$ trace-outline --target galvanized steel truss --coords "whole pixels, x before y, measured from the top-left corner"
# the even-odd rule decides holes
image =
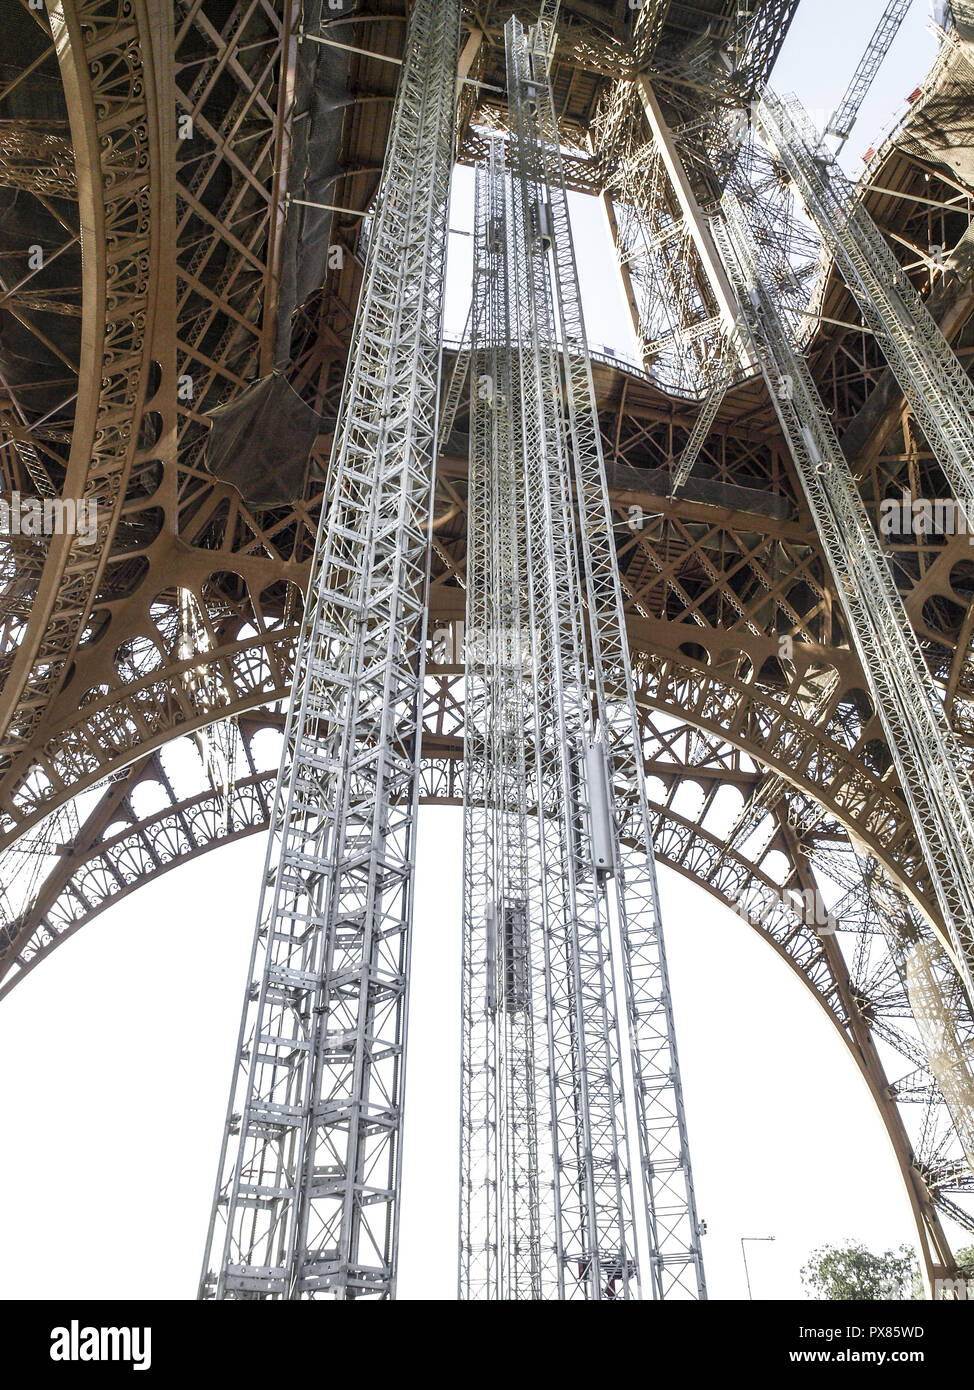
[[[448,206],[459,37],[457,0],[423,0],[414,8],[368,256],[301,637],[262,897],[200,1296],[222,1298],[390,1298],[395,1289],[404,1051],[420,755],[426,607]]]
[[[481,693],[468,708],[467,734],[474,754],[466,787],[465,991],[465,1051],[461,1236],[463,1297],[496,1297],[521,1287],[521,1297],[628,1298],[705,1295],[651,842],[643,807],[642,763],[611,518],[558,139],[548,78],[546,35],[511,20],[507,30],[512,174],[509,186],[496,142],[481,187],[475,304],[474,403],[469,554],[476,562],[468,591],[468,623],[478,640],[468,648],[468,690]],[[528,1170],[514,1186],[527,1201],[523,1215],[503,1201],[505,1162],[518,1121],[529,1128],[519,1136]],[[519,463],[523,502],[500,477],[513,452]],[[538,810],[536,841],[528,843],[527,786]],[[544,1074],[534,1096],[519,1102],[521,1087]],[[505,1059],[521,1058],[513,1086]]]

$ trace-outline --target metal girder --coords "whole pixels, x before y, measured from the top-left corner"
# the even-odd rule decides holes
[[[974,810],[959,751],[922,653],[843,454],[809,372],[782,323],[762,279],[754,246],[735,198],[726,195],[722,217],[713,224],[729,272],[736,281],[744,321],[772,395],[850,623],[850,634],[862,661],[943,916],[948,945],[969,999],[974,1000],[972,931],[974,927]]]
[[[663,115],[662,110],[650,83],[644,75],[636,80],[637,91],[655,144],[666,172],[669,184],[678,201],[688,229],[717,303],[718,311],[726,333],[732,334],[737,317],[736,305],[730,283],[717,255],[708,226],[676,149],[675,142]]]
[[[286,732],[286,753],[275,797],[272,832],[200,1293],[201,1298],[394,1298],[397,1260],[403,1076],[420,750],[420,722],[444,281],[459,37],[458,0],[419,0],[413,11],[364,277],[301,637]]]
[[[770,76],[797,11],[800,0],[758,0],[748,6],[751,17],[743,32],[742,51],[738,66],[748,82],[748,94],[753,95],[761,89]]]
[[[527,780],[543,809],[537,843],[538,874],[516,876],[504,859],[470,864],[466,938],[470,972],[481,954],[484,914],[495,904],[499,953],[505,913],[517,906],[524,924],[525,998],[506,1001],[512,1014],[527,1014],[530,1040],[550,1087],[533,1101],[537,1134],[547,1128],[551,1147],[538,1143],[539,1175],[525,1185],[554,1195],[525,1212],[491,1214],[490,1154],[464,1176],[464,1297],[502,1297],[507,1271],[490,1267],[490,1250],[532,1249],[532,1230],[541,1229],[538,1254],[528,1273],[544,1298],[633,1298],[705,1297],[705,1291],[649,827],[641,808],[642,761],[605,471],[548,69],[546,37],[510,21],[506,33],[511,110],[513,194],[500,262],[478,261],[487,305],[498,293],[511,310],[518,390],[496,388],[518,402],[525,524],[523,543],[513,533],[502,553],[526,565],[519,605],[503,608],[530,652],[530,677],[517,696],[531,711]],[[468,1061],[463,1128],[479,1144],[496,1133],[497,1153],[508,1150],[510,1098],[486,1041]],[[507,457],[502,413],[480,410],[484,438],[471,462],[476,487],[495,450]],[[470,973],[466,1027],[492,1035],[490,945],[484,990]],[[514,808],[506,795],[490,821],[502,845],[510,838]],[[494,754],[492,781],[503,787],[504,745]],[[517,864],[532,860],[522,831],[517,833]],[[544,988],[545,1016],[536,1019],[529,1004]],[[489,655],[485,683],[504,684]],[[507,558],[507,604],[518,582]],[[486,619],[496,633],[489,574]],[[495,707],[487,723],[487,739],[503,718]],[[487,530],[494,534],[503,525],[487,511]],[[525,733],[516,732],[518,759],[524,758]],[[489,813],[489,778],[478,789]],[[481,239],[485,249],[495,230],[489,219]],[[475,1092],[474,1078],[497,1078]],[[510,1047],[510,1031],[501,1018],[499,1031]]]

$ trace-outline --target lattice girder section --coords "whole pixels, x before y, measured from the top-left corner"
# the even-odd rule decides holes
[[[160,46],[145,6],[139,2],[116,14],[102,5],[80,3],[61,6],[52,19],[74,149],[80,222],[86,233],[80,267],[82,286],[80,351],[70,444],[56,492],[96,504],[94,537],[67,531],[50,539],[27,623],[16,651],[11,654],[0,700],[0,768],[31,740],[62,679],[71,652],[84,627],[123,500],[138,441],[137,422],[151,402],[150,345],[161,318],[150,267],[167,235],[165,212],[150,181],[151,164],[167,157],[166,135],[158,113],[159,88],[146,76],[145,65]],[[71,363],[64,395],[71,397]],[[89,60],[89,48],[103,56]]]
[[[393,1298],[396,1284],[404,1053],[412,915],[425,635],[450,176],[459,37],[458,0],[421,0],[412,13],[379,199],[368,250],[301,635],[265,875],[200,1291],[201,1298]]]

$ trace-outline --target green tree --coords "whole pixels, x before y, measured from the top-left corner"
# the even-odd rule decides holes
[[[961,1276],[974,1281],[974,1245],[958,1249],[955,1253],[956,1263]],[[912,1281],[913,1298],[919,1300],[928,1297],[927,1286],[919,1265],[915,1266]]]
[[[905,1245],[877,1256],[862,1245],[850,1241],[841,1246],[825,1246],[813,1253],[801,1273],[803,1283],[810,1294],[819,1300],[894,1301],[905,1300],[911,1297],[913,1276],[916,1262],[913,1250]]]

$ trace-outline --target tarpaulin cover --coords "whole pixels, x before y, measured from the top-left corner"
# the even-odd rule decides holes
[[[275,373],[251,385],[241,396],[207,414],[212,426],[205,453],[204,463],[214,476],[234,486],[249,504],[263,506],[281,505],[295,501],[302,495],[308,458],[320,429],[320,416],[301,399],[283,376]]]

